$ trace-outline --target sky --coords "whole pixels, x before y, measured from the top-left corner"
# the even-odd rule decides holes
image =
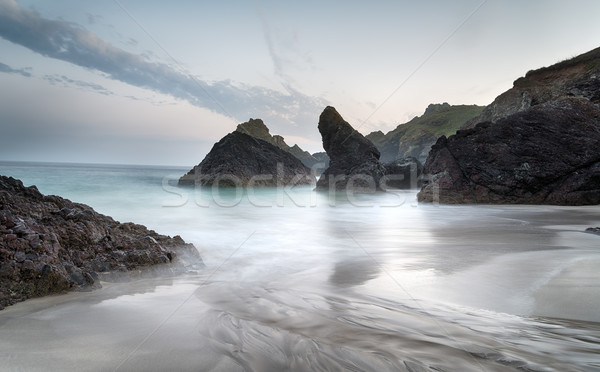
[[[319,114],[330,104],[359,132],[388,131],[422,113],[430,103],[470,104],[487,105],[529,70],[547,66],[600,46],[600,1],[515,0],[347,1],[307,0],[299,2],[255,0],[209,1],[93,0],[0,0],[0,160],[193,166],[200,162],[215,142],[250,118],[261,118],[274,134],[282,135],[290,146],[296,144],[311,152],[323,151],[317,126]]]

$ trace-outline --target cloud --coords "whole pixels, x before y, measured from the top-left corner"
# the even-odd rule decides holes
[[[0,0],[0,37],[27,48],[44,56],[68,62],[86,68],[103,72],[109,78],[185,100],[196,106],[209,109],[243,122],[250,117],[260,117],[268,123],[286,124],[295,135],[302,132],[293,129],[307,124],[314,125],[321,110],[327,104],[323,100],[305,95],[288,87],[287,94],[265,88],[225,80],[213,82],[202,81],[167,64],[154,62],[142,56],[133,54],[116,47],[80,26],[66,21],[45,19],[36,12],[20,8],[14,0]]]
[[[28,68],[22,69],[15,69],[5,64],[0,62],[0,72],[8,73],[19,74],[26,77],[31,77],[31,73],[30,73]]]
[[[84,81],[71,79],[63,75],[46,75],[42,78],[54,85],[73,86],[86,90],[90,90],[102,94],[107,95],[111,95],[115,94],[111,91],[98,84],[86,82]]]

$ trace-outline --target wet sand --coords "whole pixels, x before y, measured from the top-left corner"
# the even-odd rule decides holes
[[[564,318],[596,322],[600,322],[600,257],[595,257],[587,259],[582,259],[570,264],[538,290],[534,293],[535,305],[533,314],[546,317]]]

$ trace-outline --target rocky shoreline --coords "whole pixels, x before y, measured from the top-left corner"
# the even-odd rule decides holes
[[[113,281],[141,275],[149,269],[166,273],[180,273],[189,269],[203,266],[203,262],[196,248],[178,236],[172,238],[148,229],[144,226],[132,223],[121,223],[109,217],[96,212],[91,207],[56,196],[41,194],[35,186],[25,187],[21,181],[10,177],[0,176],[0,309],[27,299],[72,290],[86,290],[100,287],[100,280]]]

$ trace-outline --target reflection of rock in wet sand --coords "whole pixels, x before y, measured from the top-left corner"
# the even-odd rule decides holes
[[[349,287],[363,284],[368,281],[377,277],[379,270],[378,265],[367,257],[364,259],[350,259],[341,261],[336,264],[333,272],[329,278],[329,282],[334,285],[340,287]]]

